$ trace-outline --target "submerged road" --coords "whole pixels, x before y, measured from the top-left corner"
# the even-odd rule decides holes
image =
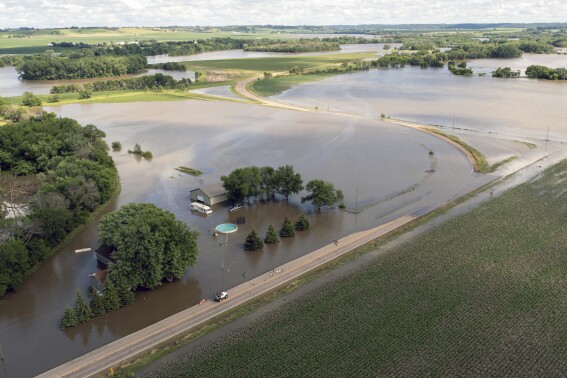
[[[349,235],[306,255],[229,290],[229,298],[220,303],[208,300],[202,304],[191,307],[132,334],[104,346],[42,374],[37,377],[87,377],[103,371],[152,348],[201,324],[229,310],[244,304],[248,301],[289,282],[355,249],[376,238],[384,235],[417,218],[413,215],[407,215],[390,222],[366,231],[359,232]]]

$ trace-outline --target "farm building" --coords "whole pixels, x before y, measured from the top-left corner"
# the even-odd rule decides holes
[[[207,186],[194,189],[190,191],[190,197],[191,201],[197,201],[205,204],[211,206],[228,200],[227,193],[221,182]]]

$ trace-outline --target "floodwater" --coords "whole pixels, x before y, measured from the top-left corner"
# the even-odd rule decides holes
[[[342,54],[362,52],[376,52],[381,55],[388,50],[383,50],[384,44],[380,43],[374,44],[351,44],[341,45],[341,50],[335,51],[310,52],[302,53],[265,52],[258,52],[239,50],[230,50],[210,52],[185,56],[171,56],[165,55],[147,56],[148,63],[157,64],[155,63],[178,62],[211,60],[252,58],[292,56],[308,56],[332,54]],[[401,46],[401,44],[389,44],[393,47]]]
[[[168,71],[160,69],[149,69],[137,74],[111,77],[105,78],[83,79],[71,80],[23,80],[19,79],[16,68],[11,66],[0,68],[0,96],[8,97],[11,96],[19,96],[24,92],[31,92],[35,94],[49,94],[52,87],[56,85],[67,84],[82,84],[90,82],[105,80],[112,80],[150,75],[160,73],[172,76],[174,79],[189,78],[194,81],[194,72],[190,71]]]
[[[378,118],[382,112],[387,116],[409,120],[440,125],[451,128],[455,125],[456,129],[501,136],[509,139],[520,138],[546,139],[549,126],[549,139],[567,143],[567,82],[526,79],[500,79],[489,76],[462,77],[453,75],[446,69],[406,67],[402,69],[380,69],[337,76],[321,81],[296,86],[275,97],[281,101],[317,107],[323,111],[342,112]],[[521,59],[485,61],[471,61],[470,66],[487,67],[491,70],[500,66],[513,64],[517,67],[524,67],[535,62],[550,66],[567,67],[567,55],[528,55]]]
[[[245,104],[197,101],[116,104],[77,104],[46,108],[62,116],[77,118],[82,124],[93,123],[107,133],[107,142],[120,141],[125,151],[137,143],[155,155],[151,161],[137,159],[124,152],[113,153],[121,178],[122,193],[106,210],[110,211],[130,202],[150,202],[173,213],[200,233],[198,262],[180,281],[165,284],[155,291],[137,292],[135,304],[67,331],[58,330],[57,323],[66,304],[73,305],[76,288],[86,291],[89,284],[88,275],[99,269],[92,253],[74,254],[75,249],[98,246],[95,221],[37,271],[18,292],[0,300],[0,340],[9,377],[28,377],[49,369],[197,303],[202,298],[278,267],[282,264],[352,232],[379,225],[405,214],[425,212],[482,184],[495,176],[476,176],[464,156],[451,146],[430,135],[412,129],[380,122],[379,114],[451,127],[454,116],[456,130],[481,143],[486,137],[507,139],[506,144],[492,138],[488,150],[495,159],[507,157],[526,146],[514,140],[543,139],[549,126],[549,139],[567,142],[567,83],[521,79],[509,80],[475,76],[471,78],[451,76],[446,69],[424,69],[408,67],[403,69],[375,70],[344,75],[290,89],[278,97],[284,100],[319,107],[320,112],[297,112]],[[250,165],[275,166],[291,163],[306,181],[316,178],[328,180],[344,191],[347,209],[368,208],[357,215],[334,208],[317,212],[308,204],[301,204],[297,195],[289,201],[257,202],[231,214],[227,205],[216,205],[209,217],[190,212],[188,191],[192,188],[217,182],[219,178],[236,168]],[[262,236],[271,222],[278,229],[286,215],[295,218],[306,212],[313,229],[258,252],[243,252],[245,236],[254,226]],[[235,222],[237,217],[244,217],[246,223],[226,239],[211,236],[208,231],[220,223]],[[184,175],[174,169],[179,166],[193,167],[205,173],[199,177]],[[537,154],[547,153],[546,147],[538,144]],[[328,114],[326,110],[354,115]]]
[[[194,93],[195,93],[208,95],[231,99],[239,100],[243,100],[243,98],[232,91],[230,85],[225,85],[227,86],[222,86],[203,88],[198,89],[194,90],[189,90]]]
[[[171,212],[201,234],[199,241],[200,254],[196,266],[188,270],[184,278],[153,291],[138,292],[133,305],[67,331],[58,330],[57,323],[66,304],[73,304],[76,288],[86,291],[89,284],[88,275],[98,270],[93,253],[74,254],[74,249],[97,246],[96,222],[91,225],[28,280],[19,292],[0,300],[0,339],[10,376],[30,376],[51,368],[195,304],[222,288],[229,288],[247,279],[257,276],[343,236],[387,222],[403,214],[424,212],[481,184],[490,178],[474,175],[467,160],[456,149],[427,134],[374,120],[355,117],[289,111],[234,103],[187,101],[122,104],[77,104],[46,109],[79,120],[82,124],[93,123],[106,132],[108,142],[119,140],[126,150],[137,143],[154,154],[152,161],[139,160],[125,153],[113,153],[121,177],[122,193],[109,207],[109,211],[130,202],[150,202]],[[226,205],[215,206],[209,218],[189,211],[188,191],[192,188],[216,182],[235,168],[254,164],[258,166],[292,164],[306,181],[316,178],[328,180],[344,191],[348,208],[370,207],[357,215],[337,209],[325,209],[318,214],[309,204],[301,204],[297,195],[289,201],[257,202],[231,213]],[[244,252],[243,245],[246,236],[253,226],[262,236],[271,222],[278,229],[286,215],[296,219],[303,212],[307,213],[313,229],[258,252]],[[246,222],[226,240],[208,235],[208,230],[221,223],[235,222],[237,217],[244,217]],[[173,169],[179,165],[196,168],[206,173],[199,177],[184,175]]]
[[[184,78],[189,78],[194,81],[194,72],[190,71],[183,72],[177,71],[167,71],[159,69],[150,69],[138,74],[115,77],[91,79],[67,80],[45,81],[38,81],[20,80],[15,67],[0,67],[0,96],[8,97],[11,96],[18,96],[27,91],[36,94],[48,94],[53,85],[72,84],[76,83],[80,84],[100,80],[109,80],[130,77],[136,77],[158,73],[172,76],[177,80]],[[381,56],[384,52],[383,48],[384,44],[361,44],[359,45],[341,45],[342,49],[338,51],[315,52],[309,53],[283,53],[261,52],[246,52],[242,50],[231,50],[210,52],[186,56],[179,56],[171,57],[167,55],[147,56],[148,63],[152,64],[172,62],[195,61],[225,59],[253,58],[275,56],[317,55],[343,53],[366,52],[378,52]],[[401,44],[391,44],[393,47]]]

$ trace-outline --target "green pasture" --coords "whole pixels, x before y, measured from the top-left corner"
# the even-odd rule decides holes
[[[274,96],[279,94],[286,90],[291,88],[296,85],[300,84],[322,80],[333,76],[340,73],[323,73],[319,74],[297,75],[289,75],[267,79],[258,80],[251,82],[250,89],[254,92],[265,97]]]
[[[295,66],[300,66],[306,68],[322,67],[336,65],[345,62],[351,62],[354,60],[375,57],[375,53],[369,52],[364,52],[360,53],[338,54],[330,54],[310,56],[295,56],[234,59],[215,60],[184,62],[187,69],[192,71],[213,70],[241,71],[250,72],[262,72],[266,71],[273,72],[286,71]]]
[[[149,377],[296,376],[322,376],[345,377],[374,376],[563,376],[567,365],[567,231],[567,162],[563,161],[545,172],[537,179],[514,188],[470,212],[453,218],[433,230],[414,238],[351,272],[300,297],[190,354],[181,357],[160,368]]]

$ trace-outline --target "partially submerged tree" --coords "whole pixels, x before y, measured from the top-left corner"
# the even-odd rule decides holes
[[[337,202],[341,202],[344,198],[342,191],[336,190],[333,184],[322,180],[317,179],[309,181],[305,188],[309,193],[305,198],[304,196],[301,200],[302,203],[309,201],[319,210],[323,206],[327,206],[331,207],[337,203]]]
[[[277,244],[279,241],[279,239],[275,230],[275,229],[271,223],[268,227],[268,229],[264,239],[264,242],[267,244]]]
[[[105,300],[103,294],[96,289],[92,285],[89,290],[89,294],[91,298],[90,305],[92,312],[93,316],[98,316],[102,315],[106,312],[105,307]]]
[[[113,257],[116,262],[110,268],[109,276],[115,282],[120,282],[123,278],[126,286],[133,290],[140,288],[153,289],[165,280],[171,281],[182,277],[187,268],[195,264],[198,253],[197,241],[198,233],[189,229],[186,224],[176,219],[174,214],[160,209],[153,204],[131,203],[103,217],[99,225],[99,237],[104,244],[114,247]]]
[[[107,278],[103,291],[104,301],[104,306],[106,313],[117,309],[120,307],[120,301],[115,287],[111,279]]]
[[[299,193],[303,188],[303,182],[300,174],[295,172],[292,165],[284,165],[286,166],[281,166],[275,171],[276,192],[281,195],[285,197],[286,201],[287,201],[290,195]]]
[[[73,307],[67,306],[62,317],[60,321],[60,329],[64,329],[77,326],[79,324],[76,312]]]
[[[293,222],[287,217],[285,217],[284,221],[280,230],[280,236],[283,237],[291,237],[295,236],[295,230]]]
[[[82,294],[78,289],[76,295],[76,299],[74,308],[76,315],[78,323],[86,322],[91,319],[93,315],[92,310]]]
[[[245,250],[252,251],[258,250],[262,248],[263,248],[263,243],[259,236],[254,228],[247,237],[244,246]]]

